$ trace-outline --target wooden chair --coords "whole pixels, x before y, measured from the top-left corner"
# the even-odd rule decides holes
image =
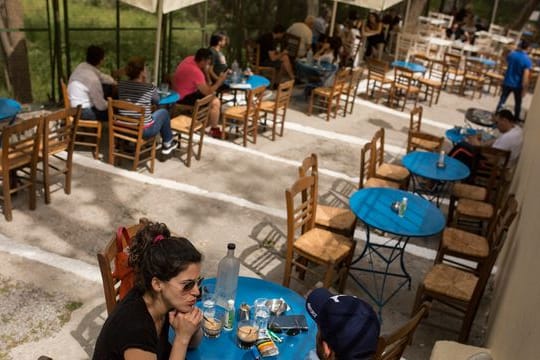
[[[415,45],[417,39],[417,35],[412,33],[401,32],[397,34],[397,41],[396,48],[394,56],[394,60],[398,60],[409,61],[410,56],[414,53]]]
[[[150,162],[149,172],[153,173],[156,153],[156,138],[152,137],[147,139],[143,139],[143,132],[145,115],[145,111],[143,107],[121,100],[114,100],[109,97],[108,102],[109,132],[109,164],[114,165],[116,158],[127,159],[133,162],[131,170],[136,171],[140,163],[148,161]]]
[[[50,188],[51,184],[50,175],[50,168],[59,173],[64,174],[65,178],[64,183],[64,193],[71,194],[72,164],[76,132],[78,124],[81,110],[80,106],[76,108],[68,108],[54,112],[43,119],[43,142],[41,156],[43,164],[43,175],[44,199],[46,204],[51,203],[50,194]],[[59,167],[50,162],[51,157],[58,161],[62,162],[63,166]],[[67,156],[59,156],[61,152],[65,152]]]
[[[352,240],[356,226],[356,215],[347,208],[335,207],[334,206],[322,205],[317,202],[317,205],[315,215],[315,226],[347,237]],[[318,178],[318,160],[316,154],[312,154],[303,160],[302,165],[298,168],[299,172],[299,178],[307,176],[313,176],[315,179],[315,199],[318,199],[318,187],[319,183]]]
[[[396,66],[394,68],[394,77],[391,90],[390,92],[389,101],[390,106],[393,106],[395,100],[397,105],[399,105],[399,99],[403,98],[403,103],[400,111],[404,111],[407,100],[411,97],[414,99],[414,106],[416,106],[420,92],[420,88],[416,84],[416,80],[414,77],[414,73],[409,69],[404,67]]]
[[[346,116],[347,113],[352,114],[354,106],[354,102],[362,76],[364,68],[362,67],[356,67],[351,70],[348,81],[344,86],[342,90],[342,97],[345,101],[345,105],[343,107],[343,116]]]
[[[418,106],[413,109],[410,114],[410,119],[408,135],[407,146],[407,153],[420,149],[433,152],[439,152],[441,149],[444,142],[444,137],[440,137],[421,131],[421,125],[423,110],[422,106]]]
[[[521,40],[522,34],[522,32],[521,31],[509,29],[507,32],[506,36],[513,39],[514,44],[517,46],[519,46]]]
[[[500,236],[497,242],[492,244],[490,250],[488,257],[481,263],[476,272],[473,272],[447,264],[437,263],[429,270],[422,282],[417,289],[416,299],[411,313],[416,313],[420,306],[425,301],[431,301],[436,300],[463,314],[463,321],[459,335],[458,341],[463,342],[467,342],[478,307],[491,273],[494,264],[506,240],[507,236]],[[511,209],[517,209],[517,203],[513,197],[509,197],[510,204]]]
[[[505,29],[503,26],[494,24],[490,24],[488,32],[492,34],[500,35],[504,36],[505,34]]]
[[[400,360],[408,344],[412,343],[412,339],[415,331],[423,318],[427,317],[430,309],[430,303],[423,303],[415,315],[405,324],[392,333],[392,334],[380,336],[377,345],[377,350],[371,360]]]
[[[177,134],[178,138],[179,148],[182,141],[182,135],[187,135],[187,145],[186,166],[190,168],[191,158],[194,154],[196,160],[200,160],[205,132],[209,115],[211,101],[214,99],[214,95],[209,95],[201,99],[198,99],[195,103],[193,114],[191,117],[180,115],[171,119],[171,129]],[[194,133],[198,133],[199,140],[195,143],[194,138]]]
[[[28,189],[29,195],[29,209],[34,210],[36,206],[36,176],[43,121],[41,117],[26,120],[14,125],[9,126],[2,128],[2,136],[0,172],[2,187],[2,195],[4,216],[7,222],[12,220],[12,194],[24,189]]]
[[[289,33],[285,33],[283,37],[284,49],[288,51],[287,52],[293,63],[295,58],[298,57],[298,53],[301,41],[300,37]],[[306,51],[308,50],[307,48]]]
[[[465,67],[464,71],[463,80],[461,84],[460,94],[464,96],[465,92],[469,86],[472,88],[472,92],[471,99],[475,99],[475,95],[478,91],[479,97],[481,99],[484,84],[486,80],[486,67],[483,62],[475,59],[465,59]]]
[[[277,126],[280,123],[280,129],[279,136],[283,136],[284,128],[284,124],[289,103],[291,98],[294,85],[294,80],[288,80],[290,81],[283,82],[279,84],[275,100],[271,101],[261,101],[260,111],[264,114],[264,124],[266,124],[267,115],[272,114],[272,141],[275,141]]]
[[[396,182],[375,177],[374,168],[375,156],[374,147],[372,142],[368,142],[362,147],[361,151],[360,162],[360,166],[359,189],[365,188],[376,187],[385,187],[398,189],[400,186],[400,184]]]
[[[373,165],[374,167],[374,176],[385,180],[389,180],[400,184],[402,189],[407,189],[410,173],[404,166],[384,162],[384,156],[385,128],[380,128],[375,134],[372,139],[374,155]]]
[[[274,79],[276,74],[276,69],[272,67],[268,67],[260,65],[260,45],[254,40],[250,39],[246,40],[245,44],[246,60],[251,66],[252,71],[256,74],[264,75],[270,79]]]
[[[114,309],[118,301],[119,295],[120,280],[113,276],[114,264],[115,258],[117,254],[116,233],[115,233],[102,251],[97,253],[97,257],[102,278],[107,312],[110,315]],[[131,238],[133,238],[136,234],[148,221],[146,218],[141,218],[138,224],[127,227],[126,228]]]
[[[425,101],[429,98],[429,106],[432,107],[434,96],[435,98],[435,104],[438,104],[443,82],[447,72],[446,66],[443,61],[428,58],[427,56],[420,54],[414,55],[414,62],[419,62],[423,63],[427,70],[427,73],[417,79],[420,87],[420,93],[424,87]]]
[[[247,106],[234,106],[227,109],[222,116],[222,139],[226,139],[231,132],[228,128],[230,129],[234,127],[236,130],[241,132],[243,141],[243,146],[247,147],[248,136],[250,133],[254,144],[256,144],[258,130],[260,110],[262,102],[262,98],[266,87],[262,86],[247,92]]]
[[[393,80],[385,75],[389,72],[389,66],[388,62],[382,61],[375,59],[370,59],[367,64],[368,71],[366,89],[366,93],[369,97],[370,87],[370,83],[372,84],[371,93],[377,103],[379,99],[380,99],[385,92],[387,93],[390,91]]]
[[[493,68],[487,70],[485,75],[488,88],[487,89],[488,94],[490,94],[492,85],[495,88],[494,95],[499,95],[502,91],[502,84],[504,80],[504,76],[507,67],[505,59],[501,57],[495,58],[496,64]]]
[[[464,71],[462,67],[461,68],[462,59],[461,55],[454,54],[447,51],[444,55],[443,62],[447,69],[445,78],[443,83],[443,87],[450,87],[449,91],[453,91],[458,84],[460,87],[463,80]]]
[[[99,159],[99,147],[101,142],[102,132],[102,124],[99,120],[95,120],[79,119],[78,128],[77,126],[75,141],[75,145],[85,147],[89,147],[93,149],[93,155],[95,159]],[[65,82],[61,79],[61,83],[62,93],[64,101],[64,106],[66,109],[70,109],[71,105],[67,88]]]
[[[517,203],[514,195],[509,195],[499,211],[490,227],[486,236],[482,236],[452,227],[445,228],[434,263],[441,263],[444,261],[476,271],[480,266],[471,267],[464,263],[455,259],[463,259],[475,262],[479,265],[488,258],[492,245],[496,246],[502,241],[501,237],[505,236],[513,221],[517,213]]]
[[[314,107],[315,108],[326,111],[326,121],[329,121],[331,113],[333,113],[332,117],[336,118],[338,110],[340,106],[340,99],[345,85],[347,81],[348,72],[347,68],[342,70],[339,70],[335,76],[332,87],[318,87],[312,90],[307,116],[311,116]]]
[[[315,176],[307,176],[299,179],[285,192],[287,211],[287,241],[286,260],[283,285],[289,288],[293,265],[302,273],[306,271],[317,274],[316,270],[306,265],[305,261],[324,267],[323,286],[327,288],[333,286],[334,279],[337,280],[337,288],[340,293],[344,291],[350,265],[355,249],[355,242],[345,237],[326,230],[314,227],[317,208],[315,182]]]

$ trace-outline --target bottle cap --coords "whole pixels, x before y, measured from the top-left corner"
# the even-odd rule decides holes
[[[409,201],[408,200],[407,197],[403,197],[402,201],[405,202]]]
[[[232,250],[234,250],[236,247],[235,243],[228,243],[227,248],[227,249]]]
[[[235,301],[234,300],[234,299],[230,299],[226,302],[228,303],[228,307],[230,308],[234,308]]]

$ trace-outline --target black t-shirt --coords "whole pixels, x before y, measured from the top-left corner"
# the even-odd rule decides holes
[[[270,60],[269,57],[269,51],[275,51],[277,42],[274,39],[272,33],[268,33],[260,36],[257,41],[260,46],[260,62],[261,64],[266,62]]]
[[[168,316],[166,316],[159,338],[152,318],[143,299],[140,291],[133,289],[128,294],[116,307],[113,312],[107,319],[101,330],[95,346],[93,360],[124,360],[124,351],[130,348],[135,348],[157,354],[157,359],[168,359],[170,354],[171,347],[167,340],[169,327]]]

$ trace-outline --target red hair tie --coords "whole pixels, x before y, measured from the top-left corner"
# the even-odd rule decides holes
[[[158,243],[159,242],[165,238],[164,236],[160,234],[161,235],[158,235],[154,238],[153,243],[154,244]]]

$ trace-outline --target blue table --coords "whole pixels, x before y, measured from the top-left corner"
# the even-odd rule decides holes
[[[465,115],[465,121],[484,127],[491,129],[495,128],[495,122],[493,118],[493,112],[487,110],[476,108],[467,108]]]
[[[16,101],[12,99],[6,98],[0,98],[0,122],[7,121],[10,123],[14,120],[16,116],[21,110],[21,105]]]
[[[495,67],[496,63],[496,61],[487,58],[481,57],[469,57],[466,59],[482,63],[483,64],[488,67]]]
[[[295,292],[278,284],[260,279],[245,277],[239,277],[237,294],[235,305],[237,309],[244,302],[251,306],[256,298],[284,298],[290,308],[285,314],[297,315],[304,314],[306,318],[309,328],[307,332],[302,332],[295,336],[289,336],[283,335],[284,341],[281,343],[276,343],[279,349],[279,359],[303,359],[315,346],[317,327],[315,323],[305,309],[305,299]],[[223,331],[218,339],[209,339],[204,337],[198,348],[188,352],[187,359],[194,360],[200,359],[209,360],[223,360],[254,359],[251,350],[242,350],[236,344],[236,322],[233,331]],[[215,278],[204,280],[203,284],[215,284]],[[169,335],[170,342],[174,339],[174,332],[171,327]],[[199,302],[198,306],[202,306]]]
[[[304,74],[304,76],[324,76],[329,73],[333,73],[337,71],[338,68],[336,64],[334,64],[327,62],[319,62],[317,61],[309,62],[305,59],[299,59],[295,61],[295,66],[298,73]]]
[[[349,201],[350,208],[355,214],[366,226],[366,244],[360,256],[354,260],[353,265],[368,257],[368,267],[362,267],[352,266],[349,275],[367,294],[379,307],[379,316],[384,305],[406,284],[411,288],[411,277],[406,270],[404,260],[404,250],[410,237],[428,237],[438,234],[444,229],[446,221],[441,211],[428,201],[419,196],[412,193],[400,190],[387,188],[367,188],[356,191],[351,197]],[[374,294],[354,275],[353,270],[382,275],[382,288]],[[393,244],[389,243],[378,244],[371,242],[370,235],[371,227],[397,236]],[[388,297],[384,296],[386,281],[388,276],[404,279]],[[408,200],[408,205],[403,217],[399,216],[392,206],[396,201],[401,201],[405,196]],[[374,268],[373,254],[386,264],[384,269],[380,270]],[[390,271],[390,264],[399,259],[401,273]],[[386,253],[382,251],[386,248]]]
[[[402,61],[395,61],[390,64],[394,67],[401,67],[406,68],[411,71],[414,72],[425,73],[427,69],[423,66],[419,64],[410,62]]]
[[[163,105],[165,106],[174,104],[178,101],[180,100],[180,95],[175,91],[170,90],[167,94],[164,94],[160,93],[160,98],[159,105]]]
[[[478,130],[471,128],[464,127],[466,128],[456,126],[456,127],[446,130],[445,135],[454,145],[461,142],[465,140],[466,137],[476,135],[478,131]]]
[[[407,168],[412,175],[413,187],[413,191],[432,200],[436,199],[437,207],[440,203],[441,197],[446,193],[447,185],[451,182],[462,180],[470,176],[470,171],[468,167],[460,161],[444,154],[444,162],[445,166],[441,168],[437,165],[439,158],[439,154],[437,153],[418,151],[413,151],[403,157],[402,162],[403,166]],[[427,182],[422,182],[419,177],[431,180]]]
[[[255,89],[262,86],[267,87],[270,85],[270,81],[266,78],[262,76],[258,75],[252,75],[247,78],[245,82],[238,83],[236,82],[232,82],[231,78],[226,79],[224,83],[225,87],[221,92],[221,94],[229,90],[232,90],[234,96],[232,101],[235,106],[237,103],[237,91],[246,91]]]

